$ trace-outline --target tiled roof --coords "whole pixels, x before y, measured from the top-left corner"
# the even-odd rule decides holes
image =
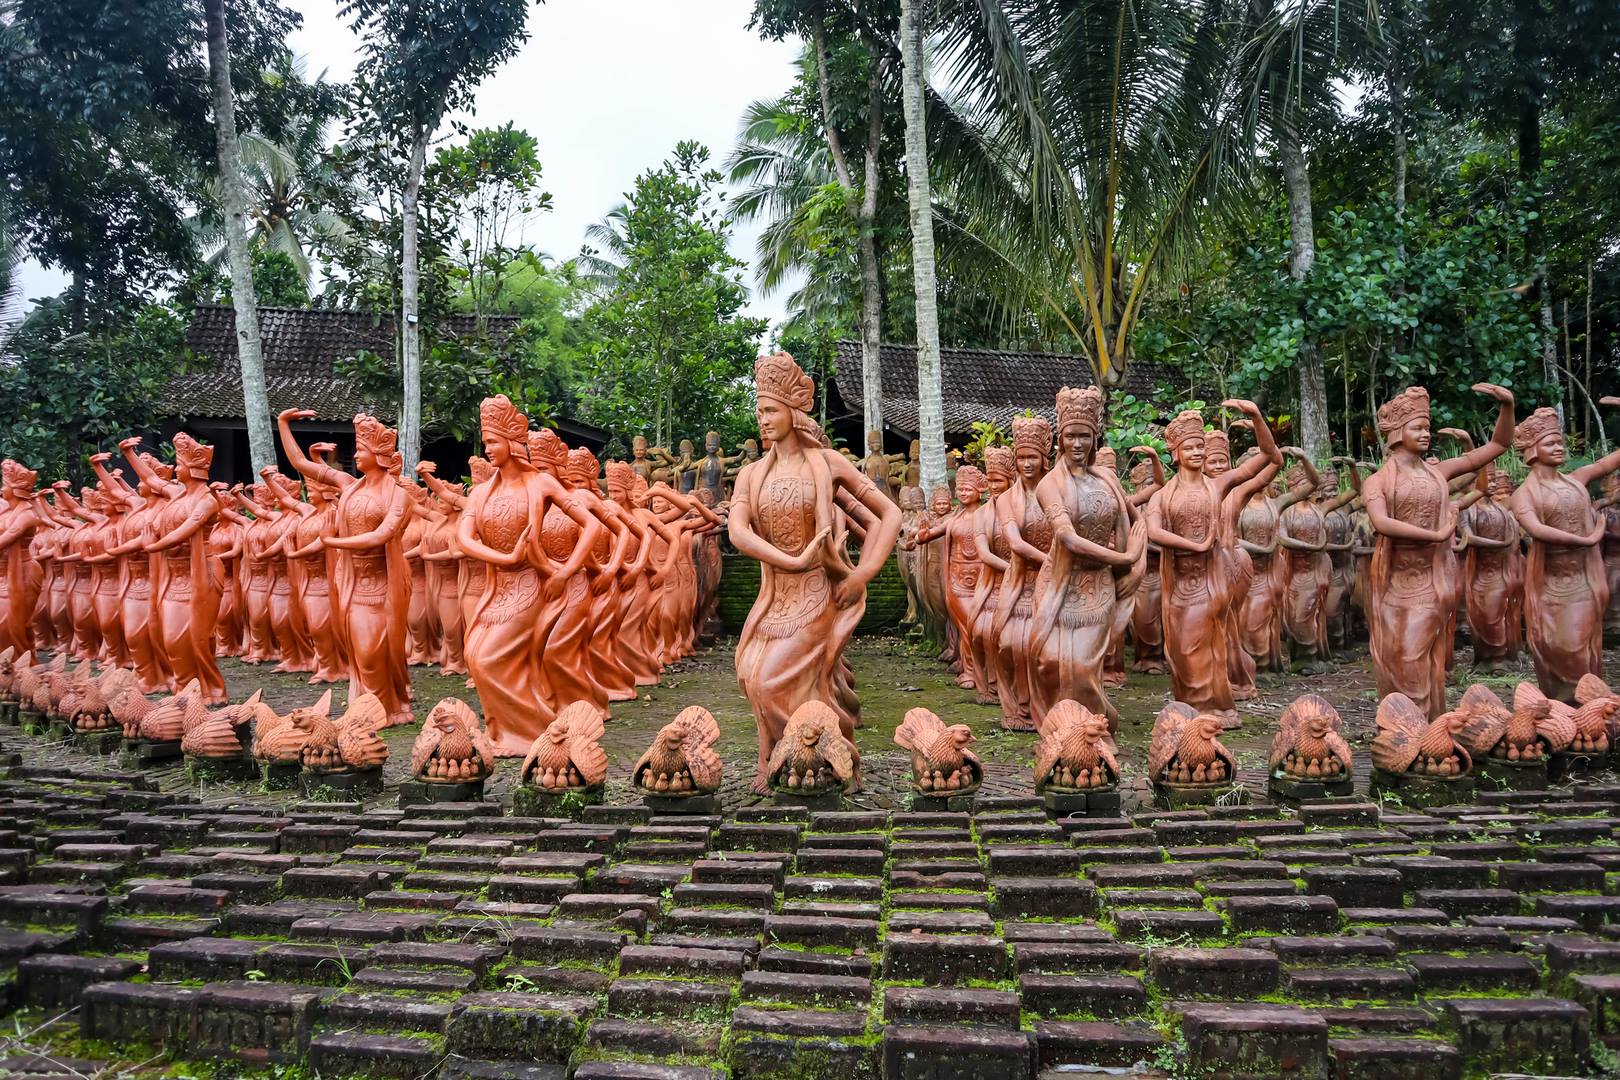
[[[944,427],[947,434],[968,434],[974,421],[990,420],[1004,427],[1027,410],[1055,421],[1055,396],[1063,386],[1084,387],[1093,383],[1088,359],[1079,356],[980,349],[941,349]],[[915,346],[884,344],[881,348],[883,414],[886,425],[904,432],[916,432],[919,428]],[[846,407],[858,411],[864,399],[861,342],[847,339],[837,342],[835,386]],[[1170,372],[1158,364],[1136,363],[1128,369],[1123,390],[1147,401],[1155,398],[1159,382],[1168,378]]]
[[[394,354],[395,316],[361,311],[264,307],[259,312],[267,391],[272,415],[291,406],[313,409],[321,421],[347,421],[360,412],[369,412],[392,424],[397,409],[392,402],[368,400],[356,382],[336,375],[335,362],[365,350],[388,358]],[[239,417],[243,415],[241,376],[233,308],[226,306],[201,306],[194,310],[185,343],[198,359],[197,370],[176,376],[165,390],[160,405],[160,414],[177,417]],[[476,330],[473,316],[452,316],[437,323],[436,332],[443,337],[468,336]],[[511,317],[491,317],[489,323],[492,335],[504,336],[518,321]]]

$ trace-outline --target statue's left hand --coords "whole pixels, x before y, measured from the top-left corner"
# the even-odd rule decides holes
[[[1501,386],[1496,384],[1482,382],[1473,385],[1471,389],[1478,393],[1490,397],[1500,403],[1510,405],[1514,404],[1514,396],[1512,392]]]

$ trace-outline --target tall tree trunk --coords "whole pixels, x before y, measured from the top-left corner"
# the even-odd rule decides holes
[[[1276,125],[1278,153],[1286,188],[1292,249],[1289,272],[1294,281],[1303,282],[1309,274],[1316,256],[1313,222],[1313,208],[1308,166],[1294,121],[1284,116]],[[1314,459],[1325,459],[1330,454],[1330,435],[1323,363],[1319,348],[1308,338],[1302,343],[1295,367],[1297,380],[1299,445]]]
[[[1533,84],[1532,72],[1540,67],[1539,34],[1541,15],[1538,0],[1516,0],[1513,52],[1519,71],[1518,134],[1519,179],[1539,197],[1542,160],[1541,129],[1541,102],[1537,88]],[[1553,301],[1551,284],[1548,278],[1544,238],[1543,211],[1527,224],[1527,245],[1535,266],[1535,286],[1540,305],[1544,376],[1551,389],[1560,386],[1557,364],[1556,330],[1553,321]],[[1555,408],[1562,423],[1565,419],[1565,404],[1561,394]]]
[[[917,365],[921,483],[926,494],[948,483],[942,410],[942,385],[930,176],[926,141],[925,80],[923,33],[913,0],[900,0],[900,44],[903,63],[903,104],[905,127],[906,165],[916,307]]]
[[[868,82],[868,124],[864,184],[858,189],[839,133],[834,123],[824,23],[817,17],[811,21],[811,38],[816,57],[817,78],[823,126],[836,177],[846,193],[847,207],[857,226],[862,288],[861,331],[864,429],[883,431],[881,396],[881,276],[877,252],[875,230],[879,144],[881,140],[881,63],[878,51],[867,47],[872,67]]]
[[[398,433],[405,477],[412,477],[420,455],[421,433],[421,343],[419,312],[418,219],[420,190],[424,171],[427,144],[431,136],[431,128],[424,125],[414,133],[408,170],[402,193],[401,339],[402,345],[402,406]]]
[[[253,472],[276,465],[275,442],[265,381],[258,314],[250,254],[240,151],[235,118],[223,0],[204,0],[207,46],[215,121],[216,144],[222,184],[227,251],[243,391],[243,401]]]

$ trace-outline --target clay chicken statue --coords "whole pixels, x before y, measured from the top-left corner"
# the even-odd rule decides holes
[[[206,712],[200,682],[194,678],[177,694],[154,703],[138,721],[138,738],[151,743],[180,742],[187,729],[205,720]]]
[[[601,786],[606,778],[609,758],[599,743],[604,733],[605,712],[590,701],[576,701],[564,707],[557,716],[535,740],[520,768],[520,781],[546,791],[581,791]]]
[[[1377,731],[1371,745],[1370,758],[1377,769],[1395,776],[1414,775],[1426,778],[1457,779],[1472,773],[1473,758],[1459,738],[1469,714],[1461,709],[1445,713],[1431,721],[1410,697],[1398,691],[1386,696],[1379,705],[1376,718]]]
[[[17,671],[26,664],[31,662],[31,653],[25,652],[19,657],[15,647],[7,646],[0,654],[0,701],[15,701],[14,682]]]
[[[43,667],[33,663],[33,653],[26,653],[19,659],[12,682],[12,690],[14,698],[18,702],[20,710],[34,710],[33,700],[43,680]]]
[[[1341,734],[1342,724],[1337,710],[1320,695],[1306,694],[1295,700],[1283,713],[1271,748],[1269,765],[1273,776],[1315,780],[1340,780],[1350,775],[1352,755],[1350,747]]]
[[[632,784],[644,792],[661,796],[687,796],[711,794],[719,789],[723,762],[713,746],[719,739],[719,729],[714,717],[700,706],[690,706],[660,730],[652,745],[637,762],[632,771]]]
[[[1151,781],[1156,785],[1182,786],[1216,784],[1229,785],[1236,777],[1236,758],[1218,738],[1224,728],[1221,717],[1207,713],[1200,713],[1190,705],[1174,701],[1160,711],[1156,718],[1148,749],[1148,768]]]
[[[1552,701],[1533,683],[1521,682],[1515,690],[1513,707],[1508,709],[1496,694],[1481,684],[1471,685],[1462,696],[1458,707],[1467,717],[1458,739],[1478,758],[1486,757],[1510,763],[1531,763],[1544,761],[1547,754],[1562,752],[1572,743],[1576,731],[1573,709],[1564,703]]]
[[[321,774],[357,772],[379,769],[388,757],[388,749],[377,733],[390,723],[385,707],[376,695],[367,693],[355,700],[336,722],[312,716],[309,737],[303,748],[301,761],[306,772]]]
[[[1049,711],[1041,727],[1035,750],[1035,786],[1038,793],[1051,789],[1091,790],[1115,786],[1119,777],[1119,767],[1106,716],[1097,715],[1073,700],[1066,699],[1056,703]]]
[[[262,690],[258,690],[242,703],[226,706],[209,712],[197,723],[183,734],[181,749],[186,756],[219,760],[242,758],[253,739],[252,733],[262,724],[273,722],[275,714],[262,700]]]
[[[109,668],[103,675],[86,686],[79,692],[72,711],[65,714],[76,732],[102,732],[111,730],[117,725],[110,703],[134,683],[134,673],[125,668]]]
[[[895,743],[912,754],[914,789],[927,794],[969,794],[978,790],[983,780],[983,765],[967,747],[976,739],[966,724],[945,725],[937,715],[928,709],[919,707],[908,710],[894,736]]]
[[[412,775],[423,782],[446,784],[475,783],[493,774],[495,767],[494,747],[476,714],[463,700],[446,697],[433,707],[412,746]]]
[[[317,724],[329,722],[332,694],[328,689],[314,705],[295,709],[285,715],[271,715],[256,725],[252,750],[253,756],[264,765],[296,766],[301,764],[302,752]]]
[[[842,733],[837,715],[827,704],[818,700],[811,700],[802,705],[791,714],[782,736],[772,751],[767,763],[767,775],[775,789],[793,794],[806,795],[822,794],[837,788],[852,790],[858,775],[858,760],[854,747]]]
[[[122,729],[123,737],[127,740],[138,740],[140,723],[153,706],[153,702],[140,692],[138,685],[130,685],[123,688],[121,692],[110,701],[109,706],[113,720]]]
[[[1607,754],[1612,744],[1615,727],[1620,723],[1620,698],[1597,676],[1589,673],[1582,676],[1577,685],[1575,695],[1577,703],[1574,713],[1576,732],[1569,751],[1576,754],[1601,755]]]

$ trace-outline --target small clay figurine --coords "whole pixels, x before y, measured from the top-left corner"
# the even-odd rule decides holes
[[[1376,718],[1377,731],[1370,750],[1371,761],[1379,770],[1397,776],[1413,774],[1429,778],[1456,779],[1472,772],[1472,756],[1459,737],[1470,715],[1461,709],[1443,714],[1431,720],[1407,694],[1396,692],[1388,695],[1380,702]]]
[[[1488,757],[1513,763],[1541,761],[1550,753],[1563,752],[1573,741],[1576,731],[1573,709],[1561,702],[1552,701],[1533,684],[1522,681],[1515,690],[1513,707],[1509,710],[1496,694],[1482,684],[1475,684],[1465,690],[1458,707],[1468,717],[1458,738],[1478,758]]]
[[[178,694],[155,703],[139,721],[138,737],[151,743],[176,742],[181,740],[186,730],[199,724],[207,715],[199,681],[193,678]]]
[[[263,764],[288,766],[301,764],[303,749],[319,724],[329,723],[332,694],[328,689],[314,705],[297,708],[285,715],[268,717],[256,726],[252,750],[253,756]]]
[[[1337,781],[1351,774],[1351,750],[1341,733],[1342,724],[1337,710],[1320,695],[1306,694],[1298,698],[1284,710],[1271,748],[1269,765],[1273,774],[1294,779]]]
[[[608,756],[600,745],[606,714],[597,704],[587,701],[576,701],[565,706],[550,725],[534,742],[520,769],[520,781],[546,791],[580,791],[601,786],[607,776]]]
[[[494,749],[476,714],[464,701],[454,697],[443,699],[433,707],[412,746],[412,777],[427,783],[465,784],[482,780],[493,774],[495,767]]]
[[[719,737],[718,725],[711,714],[700,706],[691,706],[681,712],[674,720],[659,731],[652,744],[634,766],[631,777],[633,786],[646,793],[661,796],[691,796],[711,794],[719,789],[722,772],[722,760],[713,747]]]
[[[256,730],[259,724],[271,722],[275,714],[262,701],[262,690],[258,690],[241,704],[227,706],[209,713],[183,735],[181,749],[186,756],[213,759],[231,759],[244,757],[244,745],[251,741],[250,730]]]
[[[913,787],[924,794],[965,795],[977,790],[983,779],[983,765],[967,747],[976,739],[966,724],[945,725],[936,714],[919,706],[908,711],[894,734],[894,743],[912,753]]]
[[[844,736],[835,713],[826,703],[813,700],[803,704],[793,712],[767,763],[767,773],[774,788],[796,794],[813,795],[839,788],[851,790],[859,775],[859,756],[852,742]]]
[[[1183,702],[1172,702],[1159,712],[1155,722],[1148,750],[1148,768],[1151,781],[1155,786],[1226,785],[1236,780],[1237,764],[1234,755],[1218,738],[1223,729],[1221,717],[1208,713],[1201,713]]]
[[[312,717],[309,738],[302,749],[301,761],[306,772],[320,774],[356,772],[380,768],[388,756],[388,749],[376,732],[388,726],[388,715],[382,703],[375,695],[365,694],[352,702],[344,714],[336,722]]]
[[[1093,790],[1117,785],[1120,773],[1114,745],[1109,733],[1109,722],[1105,716],[1094,713],[1077,702],[1067,699],[1054,703],[1040,729],[1035,751],[1035,786],[1038,794],[1051,789],[1079,791]]]
[[[1575,695],[1577,703],[1573,716],[1576,732],[1569,751],[1576,754],[1597,755],[1607,754],[1612,743],[1611,732],[1620,713],[1620,698],[1597,676],[1589,674],[1582,677],[1577,686]]]

